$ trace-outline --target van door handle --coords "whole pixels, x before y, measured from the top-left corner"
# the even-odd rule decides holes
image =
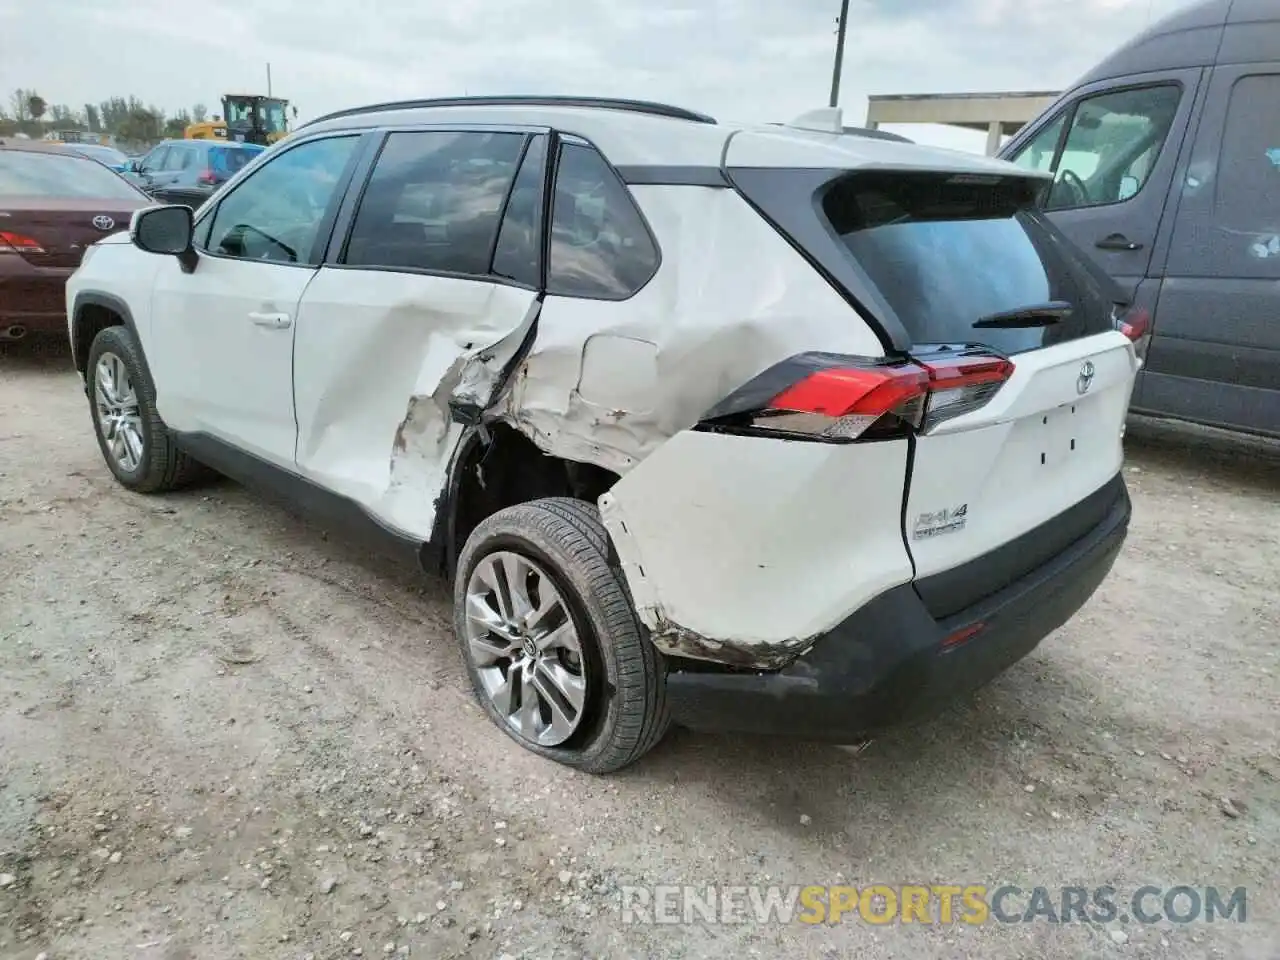
[[[285,313],[251,312],[247,315],[254,324],[272,329],[285,329],[291,325],[291,318],[289,314]]]
[[[1144,245],[1138,242],[1131,241],[1124,235],[1120,233],[1114,233],[1096,242],[1096,247],[1103,250],[1120,251],[1136,251],[1142,249]]]

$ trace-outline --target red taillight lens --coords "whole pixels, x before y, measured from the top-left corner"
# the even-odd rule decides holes
[[[900,362],[810,354],[797,356],[768,370],[714,407],[700,425],[703,429],[772,434],[837,442],[899,436],[915,431],[927,431],[943,421],[974,410],[989,401],[1011,375],[1014,365],[1004,358],[958,353]],[[778,383],[789,384],[778,393]]]
[[[1149,311],[1140,307],[1135,307],[1120,315],[1117,321],[1117,327],[1127,338],[1136,343],[1149,334],[1151,325],[1151,319]]]
[[[45,251],[38,241],[26,235],[7,231],[0,231],[0,254],[43,254]]]
[[[218,181],[217,176],[213,170],[205,170],[198,175],[197,180],[199,183],[207,185],[215,185]]]
[[[987,403],[1011,376],[1014,368],[1013,363],[1003,358],[961,355],[953,357],[932,358],[920,363],[928,371],[930,383],[929,399],[921,427],[926,432],[941,423],[980,408]]]

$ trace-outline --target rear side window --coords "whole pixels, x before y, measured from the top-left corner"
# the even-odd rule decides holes
[[[211,150],[210,165],[212,169],[229,175],[237,172],[247,165],[252,158],[256,156],[256,152],[247,150],[221,147],[216,147]]]
[[[347,265],[474,275],[487,275],[505,199],[514,178],[526,138],[524,134],[506,133],[429,131],[393,133],[387,138],[357,211],[344,260]]]
[[[531,141],[523,159],[508,199],[495,249],[492,270],[493,275],[536,287],[540,279],[541,226],[544,171],[547,148],[547,136],[541,135]]]
[[[624,184],[595,149],[582,144],[564,143],[561,148],[554,196],[547,292],[563,296],[616,300],[627,299],[644,286],[657,270],[660,257],[655,242]]]
[[[981,343],[1008,355],[1108,330],[1117,291],[1035,208],[1036,182],[1013,178],[985,178],[937,174],[852,174],[833,182],[822,197],[821,212],[849,254],[916,343]],[[974,327],[978,320],[1057,302],[1071,305],[1070,316],[1046,326]]]

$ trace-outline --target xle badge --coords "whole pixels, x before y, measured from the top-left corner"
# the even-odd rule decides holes
[[[939,511],[922,513],[915,520],[912,537],[917,540],[929,538],[958,531],[965,527],[967,516],[967,503],[950,509],[944,509]]]

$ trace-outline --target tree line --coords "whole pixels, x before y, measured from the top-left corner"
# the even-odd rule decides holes
[[[64,104],[50,104],[33,89],[18,89],[12,93],[7,104],[0,103],[0,136],[22,133],[37,139],[52,131],[76,131],[113,137],[119,141],[134,143],[157,141],[166,138],[180,138],[188,125],[208,119],[207,106],[197,103],[189,110],[185,108],[171,114],[134,96],[112,97],[97,104],[87,103],[78,108]]]

